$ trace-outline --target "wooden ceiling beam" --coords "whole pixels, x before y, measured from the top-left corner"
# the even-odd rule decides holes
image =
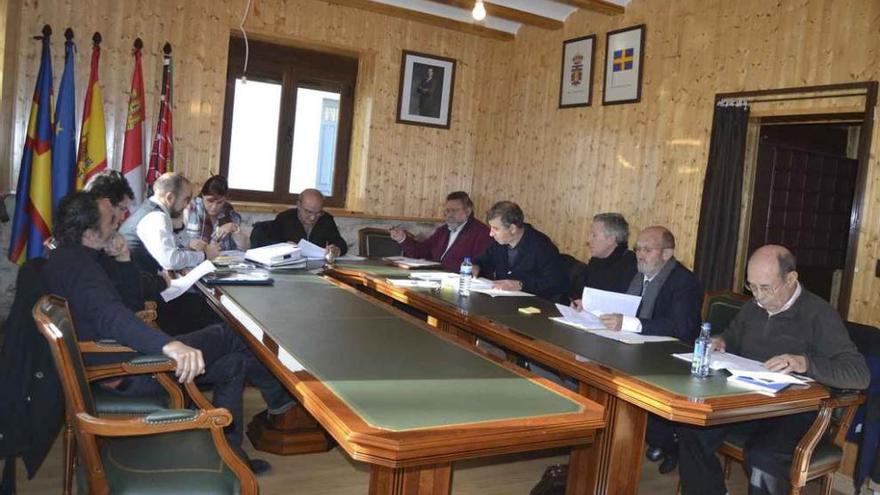
[[[553,0],[555,1],[576,7],[584,10],[588,10],[601,13],[608,15],[615,15],[622,14],[626,11],[624,7],[608,1],[606,0]]]
[[[511,33],[489,28],[479,24],[459,21],[440,16],[366,0],[323,0],[332,5],[337,5],[354,8],[422,23],[463,32],[484,37],[505,41],[511,41],[516,37]]]
[[[504,6],[491,3],[487,1],[484,4],[488,16],[495,17],[534,26],[545,29],[554,30],[560,29],[565,25],[562,21],[519,10],[514,9]],[[435,2],[461,8],[469,11],[473,9],[475,0],[431,0]]]

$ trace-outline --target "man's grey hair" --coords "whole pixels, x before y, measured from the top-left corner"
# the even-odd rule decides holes
[[[629,225],[624,216],[621,213],[608,212],[596,214],[593,218],[593,222],[601,222],[604,230],[607,235],[613,236],[618,244],[628,244],[629,234],[630,230]]]
[[[163,195],[170,192],[176,197],[180,195],[182,189],[185,184],[189,184],[190,182],[186,177],[179,173],[173,172],[167,172],[169,173],[162,174],[155,182],[153,186],[154,190],[157,195]]]
[[[524,215],[520,207],[516,203],[509,201],[499,201],[492,206],[488,211],[486,215],[487,222],[497,218],[500,219],[501,224],[505,227],[512,225],[522,228],[524,225]]]

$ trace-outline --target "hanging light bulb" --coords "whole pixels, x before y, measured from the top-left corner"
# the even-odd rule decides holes
[[[481,21],[485,19],[486,15],[486,11],[483,0],[476,0],[474,7],[472,11],[472,17],[477,21]]]

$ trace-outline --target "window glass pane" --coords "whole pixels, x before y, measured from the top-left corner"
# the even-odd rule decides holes
[[[236,78],[228,172],[229,188],[270,192],[274,190],[279,113],[282,85],[278,83],[251,81],[243,82]]]
[[[319,190],[326,196],[331,196],[333,185],[339,110],[340,93],[301,88],[297,90],[294,137],[291,164],[290,193],[298,193],[306,188],[314,188]]]

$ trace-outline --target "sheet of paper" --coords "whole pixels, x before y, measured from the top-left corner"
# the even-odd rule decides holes
[[[410,273],[410,278],[425,280],[440,281],[447,279],[454,279],[457,281],[459,275],[455,273],[440,271],[415,271]]]
[[[806,381],[795,375],[781,373],[768,371],[745,371],[728,369],[732,376],[745,376],[771,383],[805,384]]]
[[[534,295],[532,294],[520,291],[511,291],[500,289],[496,289],[490,288],[486,289],[482,288],[474,288],[472,284],[471,288],[471,292],[480,293],[494,297],[534,297]]]
[[[427,280],[411,279],[392,279],[388,278],[387,282],[397,287],[418,288],[440,288],[440,283],[436,281]]]
[[[644,335],[639,333],[605,330],[588,328],[580,324],[571,322],[562,317],[551,317],[550,319],[554,321],[578,328],[598,336],[628,344],[639,344],[651,342],[656,342],[671,341],[678,340],[673,337]]]
[[[481,277],[479,278],[472,278],[470,286],[471,291],[493,290],[493,281]],[[457,290],[459,282],[459,277],[455,274],[451,274],[454,276],[441,279],[441,283],[443,287],[453,288]]]
[[[569,306],[565,306],[560,304],[555,304],[564,319],[569,322],[578,324],[586,328],[595,329],[605,329],[598,316],[590,311],[577,311]]]
[[[418,259],[401,256],[384,257],[383,259],[386,260],[405,268],[414,268],[436,266],[440,266],[439,262],[422,259]]]
[[[627,316],[636,316],[637,311],[641,301],[641,297],[585,287],[582,294],[582,304],[585,309],[601,314],[610,313],[617,313]]]
[[[196,283],[203,276],[216,270],[215,266],[210,260],[206,260],[188,272],[185,276],[178,278],[172,280],[170,286],[161,293],[163,301],[168,302],[178,297],[184,293]]]
[[[325,254],[326,252],[325,248],[319,246],[305,239],[301,239],[296,245],[302,250],[302,256],[306,258],[311,260],[320,259],[324,259]]]
[[[720,370],[725,369],[730,370],[735,369],[743,371],[758,372],[763,372],[768,371],[761,362],[742,357],[731,353],[712,352],[710,355],[710,368],[714,370]],[[674,357],[691,363],[693,359],[693,353],[681,353],[679,354],[673,354]]]

